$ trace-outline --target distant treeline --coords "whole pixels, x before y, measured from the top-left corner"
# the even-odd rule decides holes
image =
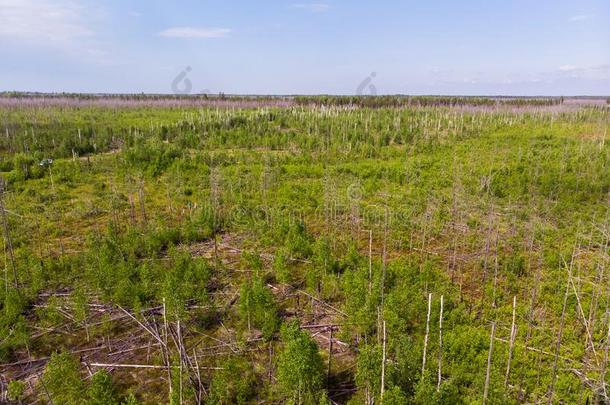
[[[531,106],[536,107],[560,105],[564,103],[564,97],[507,97],[451,96],[407,96],[403,95],[361,96],[315,95],[308,96],[294,95],[227,95],[223,93],[213,94],[148,94],[144,93],[134,94],[120,94],[100,93],[96,94],[76,93],[4,92],[0,92],[0,99],[39,104],[48,102],[54,104],[61,102],[70,104],[79,103],[102,103],[107,104],[142,103],[161,104],[166,107],[172,104],[180,104],[219,103],[223,104],[246,103],[240,107],[256,106],[325,106],[379,108],[408,107],[449,107],[462,106],[485,107],[505,106],[524,107]],[[610,105],[610,97],[605,101]]]
[[[218,99],[222,100],[229,99],[236,101],[253,100],[263,101],[268,100],[289,99],[289,96],[255,95],[227,95],[223,92],[218,93],[170,94],[130,93],[70,93],[66,92],[56,93],[6,91],[4,91],[6,92],[0,92],[0,98],[56,98],[86,100],[112,99],[125,100],[198,100]]]
[[[563,104],[564,97],[529,98],[521,98],[519,97],[509,98],[447,96],[339,96],[325,95],[323,96],[299,96],[295,97],[295,101],[300,105],[354,106],[358,107],[381,108],[385,107],[428,106],[495,106],[499,105],[508,106],[549,106]]]

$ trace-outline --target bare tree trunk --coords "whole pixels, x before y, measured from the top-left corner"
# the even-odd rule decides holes
[[[607,370],[608,356],[610,344],[610,320],[607,312],[607,320],[608,326],[605,345],[604,354],[600,375],[600,383],[605,398],[608,399],[606,387],[606,374]]]
[[[147,224],[147,217],[145,208],[144,191],[144,182],[143,177],[140,181],[139,193],[140,207],[143,223],[145,227]]]
[[[169,395],[168,397],[171,401],[172,391],[172,384],[171,365],[171,361],[169,353],[168,344],[168,326],[166,312],[166,300],[164,296],[163,301],[163,310],[164,332],[164,344],[166,355],[167,368],[168,386],[168,391]]]
[[[204,386],[203,386],[201,377],[200,370],[195,349],[193,349],[193,357],[195,364],[195,368],[197,377],[198,385],[198,402],[200,405],[203,401],[203,394],[206,393]]]
[[[537,299],[537,293],[539,288],[539,284],[541,275],[541,258],[539,255],[538,259],[538,263],[536,269],[534,284],[531,295],[530,300],[530,306],[528,311],[527,324],[527,329],[523,345],[527,347],[532,334],[533,329],[534,313],[535,308]],[[519,402],[523,402],[523,392],[522,388],[524,381],[525,377],[522,371],[520,378],[518,393],[518,398]],[[529,250],[533,251],[534,242],[532,237],[529,244]],[[528,270],[532,269],[531,268],[531,259],[528,263]]]
[[[381,381],[380,393],[380,397],[383,404],[383,399],[385,387],[385,377],[386,355],[386,338],[387,340],[386,331],[386,323],[384,319],[383,324],[383,335],[382,358]]]
[[[483,398],[483,405],[486,404],[489,392],[489,388],[491,373],[491,368],[493,349],[493,344],[495,336],[495,330],[496,326],[495,322],[492,322],[492,325],[490,339],[490,343],[488,355],[486,375],[485,382]]]
[[[591,331],[584,313],[578,292],[571,276],[570,276],[569,280],[569,284],[571,284],[574,293],[577,301],[577,305],[578,311],[582,319],[585,328],[587,339],[585,343],[585,355],[590,347],[593,353],[595,361],[597,362],[597,354],[594,345],[592,333]]]
[[[372,230],[369,230],[369,278],[368,291],[369,295],[371,294],[372,290]]]
[[[506,388],[508,386],[511,364],[516,336],[516,326],[515,322],[516,318],[516,295],[513,298],[513,307],[512,318],[511,331],[509,349],[505,379],[504,384]]]
[[[425,369],[426,363],[426,358],[428,341],[429,333],[429,325],[430,321],[431,309],[432,293],[429,293],[428,298],[428,305],[426,323],[426,330],[424,340],[423,354],[422,363],[422,369],[421,373],[422,375],[422,379],[424,376]]]
[[[442,378],[442,335],[443,312],[444,295],[441,295],[440,300],[440,304],[439,327],[439,340],[438,363],[438,372],[437,393],[440,389]]]
[[[499,266],[498,259],[498,242],[499,236],[497,232],[496,232],[495,236],[495,240],[494,267],[493,287],[492,294],[492,308],[496,308],[496,296],[497,282]]]
[[[328,347],[329,355],[328,361],[327,376],[327,384],[331,383],[330,382],[331,371],[332,357],[333,351],[332,353],[333,347],[333,327],[331,326],[329,330],[329,343]]]
[[[381,292],[381,305],[383,309],[385,295],[385,280],[386,276],[387,258],[387,245],[388,223],[388,209],[386,205],[385,209],[384,232],[383,248],[382,265],[382,269]]]
[[[493,211],[491,208],[488,217],[488,226],[486,238],[485,249],[484,261],[483,278],[482,284],[484,285],[487,279],[488,266],[489,252],[490,250],[492,231]]]
[[[178,348],[180,354],[179,357],[180,360],[179,365],[179,391],[180,405],[182,405],[183,401],[183,360],[182,356],[181,335],[181,328],[180,321],[178,318],[177,322]]]

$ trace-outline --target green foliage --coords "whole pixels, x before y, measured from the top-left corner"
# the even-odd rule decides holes
[[[289,224],[282,224],[284,229],[281,233],[282,237],[285,241],[285,246],[292,256],[298,258],[307,258],[311,255],[312,251],[310,236],[307,232],[304,222],[299,221],[289,221]]]
[[[306,279],[309,290],[320,293],[322,289],[322,281],[327,275],[337,273],[340,267],[338,260],[335,259],[331,249],[331,243],[328,237],[320,237],[315,242],[313,246],[312,262],[313,267],[307,270]]]
[[[255,393],[256,377],[249,362],[243,358],[232,357],[221,363],[222,369],[215,372],[211,382],[210,393],[207,403],[213,405],[246,404],[252,399]]]
[[[338,335],[357,362],[354,370],[342,356],[334,360],[330,383],[356,380],[357,389],[350,401],[362,404],[367,390],[379,403],[381,319],[387,324],[385,403],[481,403],[489,344],[489,320],[496,319],[498,337],[508,338],[513,296],[517,296],[518,339],[530,330],[528,346],[554,354],[568,264],[577,245],[573,270],[581,302],[569,294],[555,387],[555,402],[596,401],[593,390],[568,368],[593,358],[580,312],[595,318],[589,325],[598,354],[606,336],[608,298],[598,286],[606,260],[610,149],[607,140],[609,109],[602,107],[562,108],[560,99],[429,97],[333,97],[261,99],[266,108],[208,108],[197,103],[247,101],[239,99],[126,96],[109,97],[116,108],[102,107],[97,97],[65,95],[60,105],[29,105],[30,98],[15,93],[0,107],[5,135],[0,137],[0,171],[8,182],[4,199],[16,265],[17,290],[5,237],[5,277],[0,277],[0,363],[45,357],[60,346],[78,351],[91,330],[93,338],[121,338],[135,325],[111,321],[117,304],[159,325],[160,305],[164,299],[171,330],[181,320],[187,346],[196,345],[201,366],[220,365],[211,382],[210,403],[326,403],[331,399],[321,390],[325,367],[308,332],[287,325],[279,343],[273,340],[283,319],[306,317],[307,322],[340,323]],[[525,403],[547,402],[554,356],[515,349],[508,389],[503,388],[508,345],[499,339],[492,355],[489,403],[513,403],[522,390]],[[112,386],[109,375],[96,374],[90,383],[81,383],[78,362],[55,354],[41,381],[48,381],[54,403],[86,402],[91,395],[106,403],[137,403],[135,395],[125,398],[129,377]],[[168,399],[165,383],[132,387],[143,402],[179,401],[179,389]],[[444,294],[443,382],[437,392],[439,295]],[[420,376],[428,292],[433,294],[426,375]],[[297,302],[293,288],[304,289],[325,303],[311,313]],[[194,401],[189,370],[172,373],[174,389],[182,376],[184,402]],[[207,340],[229,342],[210,355],[201,353]],[[242,338],[247,325],[262,332],[263,340]],[[388,214],[386,267],[382,264],[386,207]],[[229,349],[253,355],[219,360]],[[368,258],[368,229],[373,233],[372,270]],[[588,381],[600,380],[598,367],[586,371]],[[273,274],[266,273],[266,258],[274,253]],[[134,380],[157,371],[134,370]],[[48,402],[40,383],[34,395]],[[114,309],[102,315],[92,304]],[[177,354],[171,349],[171,363],[177,365]],[[155,352],[150,362],[162,364]]]
[[[339,263],[334,256],[332,251],[331,240],[327,237],[322,237],[316,239],[313,249],[314,253],[313,256],[313,260],[314,266],[322,272],[322,274],[327,274],[333,272],[337,272],[339,269]]]
[[[405,394],[401,391],[399,387],[394,386],[387,390],[384,394],[382,403],[386,405],[402,405],[408,403],[407,398]]]
[[[278,315],[278,309],[273,294],[265,285],[263,278],[259,276],[256,276],[251,279],[247,280],[243,283],[240,291],[239,306],[239,311],[242,318],[249,327],[260,329],[265,339],[270,339],[277,330],[279,326],[280,322]]]
[[[437,388],[435,383],[433,383],[430,373],[426,372],[423,378],[417,383],[412,403],[425,405],[432,404],[444,405],[461,404],[469,403],[464,396],[459,391],[452,381],[443,381],[438,389]],[[497,402],[501,404],[506,402]]]
[[[277,372],[278,380],[283,394],[296,404],[308,404],[316,401],[321,395],[324,373],[324,365],[316,344],[308,334],[300,329],[298,323],[292,322],[282,327],[281,335],[283,344],[283,351],[278,355]]]
[[[193,259],[189,253],[185,252],[181,252],[173,247],[170,251],[171,262],[169,267],[165,272],[165,277],[162,290],[162,296],[166,299],[167,310],[170,315],[176,319],[179,319],[184,316],[185,306],[189,300],[193,300],[197,303],[203,304],[207,302],[207,284],[211,276],[211,269],[203,258]]]
[[[6,359],[10,352],[15,348],[25,346],[29,340],[29,333],[27,328],[25,316],[23,314],[26,308],[27,302],[24,296],[11,287],[2,297],[2,303],[0,322],[0,360]]]
[[[85,292],[81,289],[75,289],[72,295],[73,297],[74,313],[77,321],[82,322],[88,317],[89,309],[87,299]]]
[[[17,380],[13,380],[8,383],[7,396],[10,401],[20,401],[24,398],[24,394],[26,386],[25,382]]]
[[[370,279],[368,266],[365,265],[362,256],[349,255],[346,262],[347,269],[341,279],[341,288],[344,298],[344,308],[349,317],[350,324],[352,324],[355,332],[366,335],[371,333],[376,329],[377,312],[381,299],[380,281],[381,281],[379,269],[376,265],[375,267],[372,281]],[[369,285],[371,286],[369,293]]]
[[[368,391],[372,397],[377,396],[380,391],[382,352],[382,348],[378,345],[372,345],[371,344],[361,346],[357,359],[357,369],[355,378],[358,388],[364,391]]]
[[[415,394],[413,401],[415,405],[426,405],[438,402],[437,401],[437,397],[436,388],[430,380],[430,376],[427,372],[419,382],[416,387]]]
[[[156,139],[143,140],[138,141],[135,146],[126,150],[124,155],[126,163],[130,169],[138,169],[149,172],[152,176],[157,176],[164,172],[178,158],[182,155],[182,151],[173,145],[165,143]]]
[[[292,282],[293,278],[293,273],[292,275],[289,259],[289,254],[287,250],[282,248],[277,251],[274,258],[273,267],[277,280],[281,283],[288,283]]]
[[[189,380],[189,372],[184,368],[177,367],[180,361],[177,354],[169,361],[174,365],[171,377],[171,382],[172,390],[169,399],[169,405],[179,405],[183,403],[190,403],[195,401],[195,392],[193,387]]]
[[[68,352],[62,352],[60,353],[53,353],[49,361],[46,366],[40,383],[45,387],[40,392],[46,392],[50,396],[54,403],[58,403],[70,405],[73,404],[81,404],[85,391],[85,385],[80,376],[78,361]]]
[[[41,307],[36,311],[39,319],[42,324],[48,327],[51,327],[60,324],[63,320],[63,315],[59,312],[60,300],[56,297],[50,297],[45,306]]]
[[[121,404],[124,405],[139,405],[139,402],[133,393],[131,391],[123,401]]]
[[[114,385],[113,384],[112,378],[108,372],[104,370],[96,372],[91,378],[91,380],[87,389],[87,398],[86,405],[118,405],[119,403]]]
[[[259,253],[255,252],[245,252],[241,255],[248,269],[252,271],[258,275],[263,268],[263,264]]]

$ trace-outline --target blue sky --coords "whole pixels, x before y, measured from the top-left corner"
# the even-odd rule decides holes
[[[372,82],[378,94],[553,95],[610,95],[610,2],[606,0],[552,0],[377,1],[315,0],[274,1],[60,0],[0,0],[0,90],[90,92],[145,92],[172,93],[172,81],[187,68],[193,93],[202,92],[237,94],[355,94],[360,83],[375,72]]]

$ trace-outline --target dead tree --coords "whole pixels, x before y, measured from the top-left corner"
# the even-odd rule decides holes
[[[438,363],[438,372],[437,393],[440,389],[442,378],[442,337],[443,309],[444,297],[445,296],[441,295],[440,300],[440,304],[439,327],[439,340]]]
[[[605,345],[603,362],[602,363],[600,375],[600,383],[604,395],[607,399],[606,380],[606,376],[609,350],[610,346],[610,314],[606,311],[606,315],[608,326]]]
[[[140,207],[143,223],[146,228],[147,225],[147,218],[145,206],[144,187],[144,181],[143,176],[140,180],[140,184],[138,192],[139,192]]]
[[[527,328],[524,340],[524,346],[527,347],[533,331],[534,325],[534,314],[541,275],[541,270],[542,266],[541,263],[542,259],[539,255],[536,268],[534,284],[530,298],[530,304],[527,319]],[[525,379],[525,375],[522,371],[520,378],[518,393],[518,397],[519,401],[523,401],[523,392],[522,387]],[[532,236],[529,245],[529,251],[533,251],[534,241]],[[531,259],[528,262],[528,274],[531,267]]]
[[[386,205],[385,209],[384,232],[383,246],[382,265],[382,269],[381,292],[381,305],[383,309],[385,295],[385,284],[387,264],[387,248],[388,226],[388,209]]]
[[[491,208],[488,217],[488,225],[485,246],[485,250],[483,268],[483,279],[482,284],[484,285],[487,280],[488,266],[488,262],[490,249],[491,241],[493,226],[493,208]]]
[[[498,241],[499,237],[497,232],[496,231],[495,240],[494,265],[493,289],[492,292],[492,308],[496,308],[496,292],[497,288],[498,272],[499,268],[498,255],[498,249],[499,249],[498,245]]]
[[[163,323],[164,327],[163,346],[165,348],[165,352],[166,362],[168,366],[167,368],[168,380],[168,398],[171,399],[172,395],[172,377],[170,364],[171,362],[168,350],[168,325],[166,311],[166,300],[164,296],[163,301]]]
[[[513,307],[512,318],[511,331],[509,349],[505,379],[504,384],[506,388],[508,386],[511,364],[516,336],[517,331],[515,322],[516,318],[516,295],[513,298]]]
[[[369,278],[368,291],[369,295],[371,294],[372,290],[372,230],[369,230]]]
[[[328,363],[327,374],[327,384],[331,383],[330,382],[331,370],[332,359],[333,347],[333,328],[332,325],[329,329],[328,349],[329,353]]]
[[[386,333],[386,323],[384,319],[383,324],[383,334],[382,357],[381,379],[380,396],[380,397],[383,404],[383,399],[385,387],[385,378],[386,356],[386,342],[387,338]]]
[[[424,338],[424,342],[422,362],[422,369],[421,373],[423,378],[424,376],[426,361],[427,348],[429,335],[429,329],[431,310],[432,293],[429,293],[428,298],[428,305],[426,323],[426,330]]]

